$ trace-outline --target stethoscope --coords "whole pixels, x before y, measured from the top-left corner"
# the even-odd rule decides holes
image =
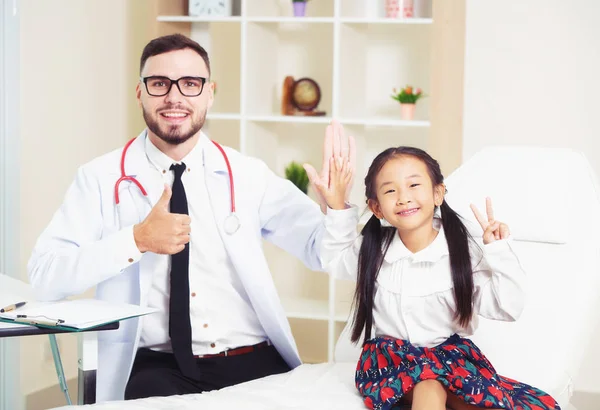
[[[239,228],[241,224],[235,210],[235,196],[233,176],[229,160],[222,146],[215,141],[211,140],[221,153],[227,165],[230,189],[230,213],[225,220],[223,226],[224,231],[229,235],[234,234]],[[120,214],[119,208],[120,208],[119,186],[121,182],[126,181],[132,182],[138,187],[140,191],[149,202],[147,192],[140,182],[133,176],[126,175],[125,170],[125,162],[127,151],[136,138],[132,138],[124,147],[121,156],[120,165],[121,177],[116,181],[114,189],[115,198],[118,214]]]

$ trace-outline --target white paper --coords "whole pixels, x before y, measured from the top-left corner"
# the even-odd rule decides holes
[[[25,301],[29,302],[35,299],[33,291],[29,284],[3,274],[0,274],[0,309],[13,304]]]
[[[35,302],[18,309],[0,315],[2,317],[14,319],[18,321],[17,315],[26,315],[27,319],[40,320],[40,323],[51,321],[61,326],[71,327],[83,329],[132,317],[153,313],[157,309],[149,308],[145,308],[135,305],[119,303],[113,303],[95,299],[79,299],[66,301],[45,303]]]

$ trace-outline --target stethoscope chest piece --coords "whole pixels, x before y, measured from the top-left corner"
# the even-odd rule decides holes
[[[224,231],[229,235],[231,235],[238,231],[240,227],[240,221],[238,217],[235,213],[231,213],[225,218],[224,225]]]

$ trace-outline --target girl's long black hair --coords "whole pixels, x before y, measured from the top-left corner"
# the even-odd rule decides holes
[[[396,228],[382,226],[378,218],[374,214],[365,225],[361,232],[363,239],[359,253],[358,264],[358,275],[353,304],[354,309],[353,327],[351,341],[357,343],[364,329],[364,336],[363,343],[371,339],[371,330],[373,323],[373,314],[375,291],[375,283],[386,253],[396,233]],[[443,227],[448,245],[452,278],[454,286],[454,295],[456,303],[456,318],[461,326],[465,326],[470,322],[472,314],[473,281],[469,242],[472,239],[460,217],[444,200],[440,207]],[[386,162],[394,157],[403,156],[410,156],[425,162],[433,187],[443,183],[444,179],[437,161],[424,151],[418,148],[401,146],[396,148],[390,148],[382,152],[375,158],[368,171],[365,180],[367,202],[377,200],[375,183],[376,177]]]

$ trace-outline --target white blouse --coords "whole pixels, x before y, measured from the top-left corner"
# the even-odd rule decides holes
[[[482,253],[476,245],[471,248],[474,284],[473,309],[473,318],[467,327],[461,327],[454,318],[456,309],[447,243],[440,219],[434,218],[434,228],[440,232],[430,245],[417,253],[413,253],[405,247],[399,236],[395,235],[389,247],[377,279],[373,316],[375,336],[388,336],[409,341],[416,346],[431,347],[438,345],[455,333],[463,337],[472,336],[478,325],[478,315],[486,318],[505,321],[516,321],[523,310],[525,299],[524,284],[526,277],[521,265],[511,246],[511,239],[499,240],[487,245],[480,245]],[[358,208],[352,207],[344,210],[328,209],[325,221],[326,229],[323,239],[321,256],[325,270],[336,278],[357,279],[358,256],[363,237],[357,230]]]

